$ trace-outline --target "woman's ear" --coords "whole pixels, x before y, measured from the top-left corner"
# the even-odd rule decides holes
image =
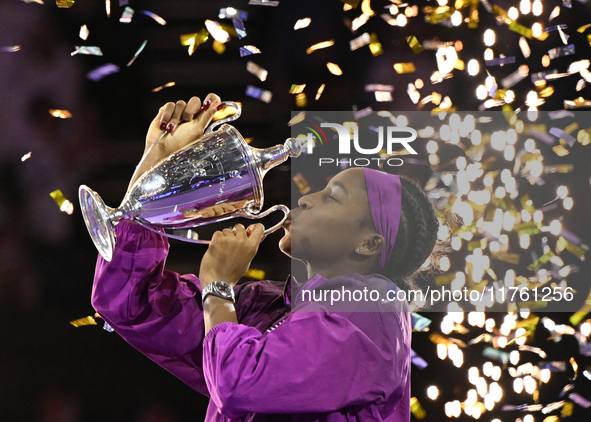
[[[382,251],[385,245],[385,240],[383,236],[379,234],[375,233],[371,233],[366,236],[361,247],[361,253],[365,255],[379,255]]]

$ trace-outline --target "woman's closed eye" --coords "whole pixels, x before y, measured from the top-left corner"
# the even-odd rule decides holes
[[[325,196],[326,198],[335,202],[340,203],[340,201],[333,196],[332,195],[331,193],[326,193]]]

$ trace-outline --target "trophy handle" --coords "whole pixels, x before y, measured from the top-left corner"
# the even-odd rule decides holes
[[[207,129],[204,134],[205,135],[213,133],[215,128],[222,124],[233,121],[237,119],[241,116],[242,109],[241,106],[234,102],[229,101],[225,101],[226,106],[230,106],[236,109],[236,113],[233,115],[217,121],[212,123]]]
[[[239,210],[231,214],[228,214],[226,219],[234,217],[241,217],[249,219],[259,219],[265,217],[271,213],[278,210],[283,211],[284,215],[281,221],[268,229],[265,230],[262,240],[268,235],[276,231],[282,227],[290,211],[288,207],[284,205],[274,205],[265,211],[258,214],[248,209],[243,210]],[[192,231],[189,229],[185,230],[186,236],[175,235],[170,233],[167,233],[161,229],[156,229],[140,221],[136,220],[136,222],[149,230],[167,237],[181,241],[199,244],[210,244],[211,240],[206,240],[196,239],[192,237]],[[212,221],[211,223],[218,222],[216,221]]]

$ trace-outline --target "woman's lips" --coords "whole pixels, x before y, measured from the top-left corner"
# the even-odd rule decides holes
[[[290,227],[292,223],[291,215],[291,211],[286,218],[286,219],[283,225],[284,227],[286,226]]]

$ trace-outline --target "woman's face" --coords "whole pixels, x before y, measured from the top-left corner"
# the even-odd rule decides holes
[[[285,233],[279,244],[281,250],[290,257],[306,262],[312,262],[322,260],[326,262],[337,262],[344,257],[353,253],[360,244],[362,236],[372,229],[361,227],[360,222],[370,213],[363,170],[359,168],[352,168],[341,172],[332,178],[325,188],[321,191],[304,196],[298,201],[299,207],[291,211],[291,220],[284,225]]]

